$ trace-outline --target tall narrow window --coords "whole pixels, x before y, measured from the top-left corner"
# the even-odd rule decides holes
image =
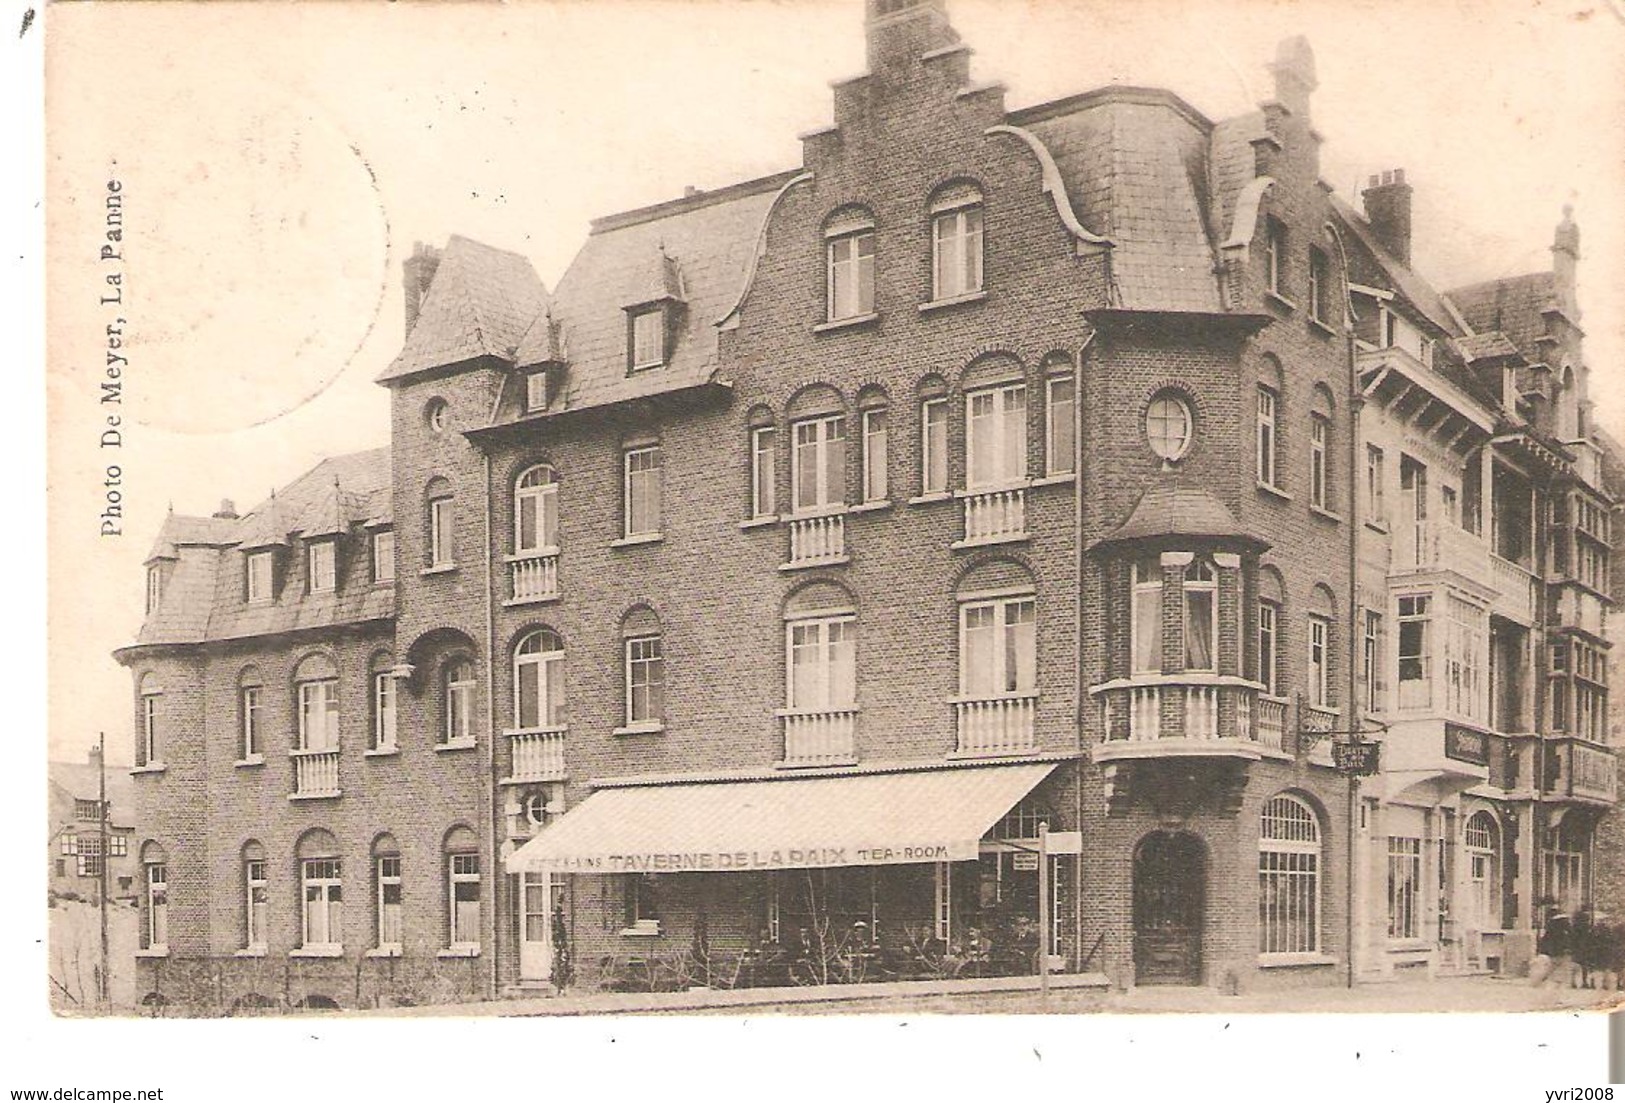
[[[1257,393],[1256,443],[1255,455],[1257,481],[1267,486],[1275,487],[1277,468],[1277,438],[1276,431],[1277,397],[1275,390],[1260,384]]]
[[[400,951],[403,941],[403,913],[401,860],[398,855],[384,855],[376,858],[377,897],[377,943],[379,949]]]
[[[147,862],[144,869],[146,902],[143,948],[153,950],[167,950],[167,928],[168,906],[167,867],[164,862]]]
[[[1313,506],[1323,510],[1328,509],[1329,492],[1328,487],[1328,452],[1329,420],[1322,415],[1316,414],[1311,416],[1310,449],[1310,499]]]
[[[1329,707],[1331,703],[1330,696],[1329,651],[1330,622],[1326,618],[1312,615],[1308,618],[1309,640],[1308,673],[1309,704],[1319,707]]]
[[[148,673],[140,681],[140,744],[138,748],[140,759],[138,766],[158,765],[162,763],[162,750],[160,736],[159,705],[163,690],[154,675]]]
[[[633,371],[659,366],[666,361],[666,326],[664,309],[658,306],[633,312],[629,319],[630,335],[630,366]]]
[[[266,603],[273,599],[273,579],[274,551],[254,551],[247,556],[245,570],[245,587],[246,599],[250,604]]]
[[[527,469],[516,482],[514,505],[514,551],[519,555],[548,552],[558,547],[558,486],[553,468],[545,464]]]
[[[373,533],[371,541],[371,557],[372,579],[375,584],[389,583],[395,581],[395,535],[392,529],[384,529]]]
[[[1381,524],[1387,523],[1385,500],[1385,458],[1383,450],[1379,447],[1368,444],[1366,450],[1366,519]]]
[[[1279,696],[1279,646],[1278,627],[1279,605],[1267,600],[1261,600],[1258,604],[1258,678],[1267,696]]]
[[[1420,935],[1420,908],[1422,896],[1421,873],[1421,839],[1412,837],[1390,836],[1388,840],[1387,885],[1388,937],[1392,939],[1417,939]]]
[[[971,489],[1009,485],[1026,478],[1026,396],[1024,384],[1014,384],[977,392],[967,396],[967,485]]]
[[[1266,219],[1265,264],[1266,285],[1269,291],[1279,295],[1284,294],[1285,242],[1286,233],[1285,228],[1277,219],[1271,217]]]
[[[953,189],[933,204],[933,300],[949,299],[981,291],[983,284],[983,219],[979,192],[971,187],[961,186]]]
[[[372,750],[391,751],[397,748],[397,704],[398,684],[396,674],[392,670],[374,671],[373,678],[373,713]]]
[[[1031,597],[961,604],[961,693],[965,698],[982,699],[1013,694],[1030,694],[1036,691],[1036,603]]]
[[[459,658],[447,664],[444,674],[444,700],[445,712],[443,732],[443,741],[448,744],[467,744],[475,739],[473,721],[475,685],[475,667],[470,660]]]
[[[548,408],[548,378],[546,370],[529,372],[525,378],[525,407],[527,412],[542,412]]]
[[[479,855],[475,853],[454,853],[449,856],[449,903],[450,923],[449,946],[456,949],[477,949],[480,943],[481,876]]]
[[[334,541],[325,539],[309,543],[307,547],[307,580],[309,593],[319,593],[332,592],[336,586],[335,552],[336,546]]]
[[[245,948],[263,949],[267,942],[268,879],[266,862],[261,856],[244,860],[245,919]]]
[[[340,860],[335,858],[303,859],[301,864],[303,899],[302,924],[302,946],[308,949],[323,949],[337,947],[342,943],[342,889]]]
[[[298,686],[299,730],[299,749],[313,751],[337,749],[339,736],[339,718],[336,677],[300,682]]]
[[[158,606],[161,600],[163,579],[162,568],[158,565],[148,566],[146,577],[146,601],[145,610],[147,614],[151,614]]]
[[[240,691],[241,743],[242,760],[249,761],[257,759],[262,755],[262,732],[263,686],[257,685],[243,685]]]
[[[1216,669],[1217,627],[1215,613],[1217,601],[1217,574],[1212,562],[1204,558],[1196,558],[1186,569],[1183,586],[1185,666],[1187,670],[1206,671]]]
[[[1480,811],[1469,817],[1465,829],[1465,847],[1467,856],[1470,894],[1470,919],[1480,929],[1499,929],[1502,924],[1500,897],[1500,876],[1497,839],[1499,833],[1494,815],[1487,811]]]
[[[624,491],[626,536],[652,535],[660,532],[662,519],[662,454],[658,445],[628,450],[624,458],[625,474]]]
[[[850,615],[809,620],[793,621],[787,624],[787,707],[794,710],[814,711],[851,709],[855,704],[855,621]]]
[[[1327,254],[1317,247],[1311,246],[1309,250],[1309,307],[1312,318],[1324,324],[1331,322],[1330,272]]]
[[[1319,872],[1321,849],[1319,823],[1313,811],[1302,800],[1283,794],[1266,801],[1260,820],[1259,853],[1259,950],[1261,954],[1312,953],[1320,951]]]
[[[944,493],[948,487],[948,401],[945,397],[925,400],[921,406],[922,494]]]
[[[1398,707],[1403,709],[1428,707],[1431,702],[1431,636],[1430,597],[1426,595],[1409,595],[1398,598]]]
[[[862,444],[864,499],[867,503],[885,501],[888,495],[888,457],[887,412],[884,408],[865,410],[862,416],[863,439]]]
[[[454,499],[448,494],[430,498],[428,505],[428,547],[430,567],[446,567],[455,564],[454,535]]]
[[[1160,561],[1156,555],[1136,560],[1132,569],[1131,649],[1132,653],[1132,672],[1137,673],[1156,673],[1162,670],[1162,604],[1163,579]]]
[[[628,725],[653,724],[661,721],[664,713],[664,670],[662,640],[658,635],[625,639],[625,680],[627,689],[626,716]]]
[[[1374,610],[1365,610],[1363,621],[1363,676],[1366,693],[1366,708],[1368,712],[1381,712],[1384,708],[1383,692],[1384,684],[1382,673],[1383,647],[1382,614]]]
[[[792,457],[793,510],[799,512],[845,502],[845,450],[844,417],[833,416],[799,422],[793,426],[794,446]]]
[[[827,299],[829,320],[835,321],[861,317],[874,313],[875,307],[874,285],[875,235],[872,228],[863,228],[834,237],[827,241]]]
[[[753,429],[751,436],[752,490],[752,516],[757,518],[768,517],[776,514],[776,429],[770,426]]]
[[[516,648],[514,661],[515,727],[526,730],[564,726],[565,692],[562,642],[556,634],[545,629],[528,634]]]
[[[1052,377],[1047,380],[1046,421],[1046,472],[1051,475],[1070,474],[1076,472],[1076,408],[1075,379],[1070,375]]]

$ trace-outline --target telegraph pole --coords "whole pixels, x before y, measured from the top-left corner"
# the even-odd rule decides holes
[[[103,1009],[108,1007],[110,987],[109,981],[108,882],[109,841],[108,836],[108,809],[106,788],[105,731],[99,733],[98,759],[99,788],[98,793],[98,819],[100,844],[98,908],[99,916],[101,965],[99,974],[98,993]]]

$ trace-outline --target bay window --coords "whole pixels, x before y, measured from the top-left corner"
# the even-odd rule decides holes
[[[1131,633],[1132,673],[1159,673],[1162,669],[1162,605],[1163,579],[1160,559],[1154,555],[1134,561],[1132,569],[1130,632]]]
[[[1431,702],[1431,598],[1427,595],[1409,595],[1398,598],[1398,674],[1399,708],[1426,708]]]
[[[1183,587],[1184,629],[1184,665],[1187,670],[1207,671],[1216,669],[1217,624],[1216,619],[1217,589],[1217,574],[1211,560],[1198,557],[1186,568]]]

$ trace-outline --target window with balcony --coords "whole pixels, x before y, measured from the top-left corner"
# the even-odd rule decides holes
[[[794,446],[792,453],[792,507],[796,513],[819,510],[845,502],[845,418],[838,415],[799,421],[792,426]]]
[[[948,399],[943,397],[925,399],[921,404],[922,494],[938,494],[947,492],[949,481],[948,454]]]
[[[1036,603],[1032,596],[981,602],[969,602],[961,604],[961,692],[963,697],[979,699],[1036,693]]]
[[[972,490],[1014,485],[1026,478],[1027,441],[1026,436],[1026,389],[1024,384],[1012,384],[979,391],[966,396],[967,419],[966,452],[967,487]]]
[[[334,592],[336,585],[336,542],[330,539],[309,542],[307,546],[307,580],[308,592],[313,594]]]
[[[525,470],[516,481],[514,501],[514,551],[516,555],[540,554],[558,548],[558,485],[555,470],[549,465],[538,465]]]
[[[1318,816],[1302,799],[1283,793],[1266,801],[1260,818],[1258,882],[1259,894],[1259,950],[1261,954],[1304,954],[1320,952],[1320,886],[1321,838]]]
[[[855,659],[855,618],[850,615],[823,618],[794,620],[787,623],[787,709],[802,712],[830,712],[851,710],[855,705],[856,694]]]
[[[873,222],[866,214],[855,209],[837,214],[826,227],[826,287],[827,319],[832,322],[864,317],[875,313],[875,273],[876,239]]]
[[[965,296],[983,290],[983,220],[982,193],[974,185],[962,183],[941,189],[932,203],[933,281],[933,301],[941,301]]]
[[[330,661],[321,656],[312,656],[300,664],[296,689],[298,728],[298,749],[306,751],[336,750],[339,745],[339,709],[337,676]]]
[[[565,722],[564,650],[561,638],[551,630],[541,629],[526,635],[516,647],[514,655],[514,727],[521,730],[562,727]]]
[[[1199,556],[1185,568],[1183,586],[1184,668],[1193,671],[1213,671],[1217,665],[1217,618],[1218,575],[1212,560]]]
[[[662,452],[658,445],[630,449],[624,453],[624,479],[623,494],[625,505],[624,534],[627,538],[659,535],[662,522]]]
[[[1268,487],[1277,488],[1277,391],[1262,384],[1257,389],[1255,456],[1256,477],[1258,482]]]
[[[1132,566],[1130,631],[1131,635],[1132,673],[1159,673],[1162,669],[1162,606],[1163,578],[1160,559],[1154,555],[1136,560]]]
[[[476,679],[474,662],[464,657],[457,657],[448,661],[443,670],[442,696],[444,712],[441,741],[444,746],[467,746],[475,741],[474,719]]]
[[[1431,599],[1429,595],[1403,595],[1398,598],[1398,656],[1397,660],[1399,703],[1401,709],[1427,708],[1431,703]]]

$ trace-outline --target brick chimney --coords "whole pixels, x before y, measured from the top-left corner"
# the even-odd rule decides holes
[[[1563,209],[1563,218],[1556,230],[1552,247],[1555,293],[1559,306],[1571,320],[1578,320],[1577,291],[1577,263],[1580,256],[1579,247],[1579,230],[1572,218],[1572,206],[1566,204]]]
[[[925,54],[960,44],[960,39],[949,23],[945,0],[867,0],[866,35],[869,73],[880,74],[908,66]]]
[[[223,498],[218,509],[212,516],[217,519],[227,519],[234,520],[239,519],[239,515],[235,508],[234,501],[228,498]]]
[[[405,334],[410,335],[418,316],[422,302],[435,275],[441,256],[440,249],[415,241],[412,255],[403,262],[403,275],[405,302]]]
[[[1278,45],[1275,60],[1270,68],[1274,78],[1275,102],[1292,113],[1307,119],[1311,94],[1318,86],[1314,56],[1308,40],[1305,36],[1299,35],[1281,41]]]
[[[101,746],[93,746],[89,748],[87,756],[87,762],[89,766],[99,769],[101,765],[102,751]]]
[[[1409,267],[1411,260],[1412,217],[1412,187],[1406,183],[1404,169],[1396,169],[1370,176],[1362,196],[1366,217],[1378,239],[1390,254]]]

